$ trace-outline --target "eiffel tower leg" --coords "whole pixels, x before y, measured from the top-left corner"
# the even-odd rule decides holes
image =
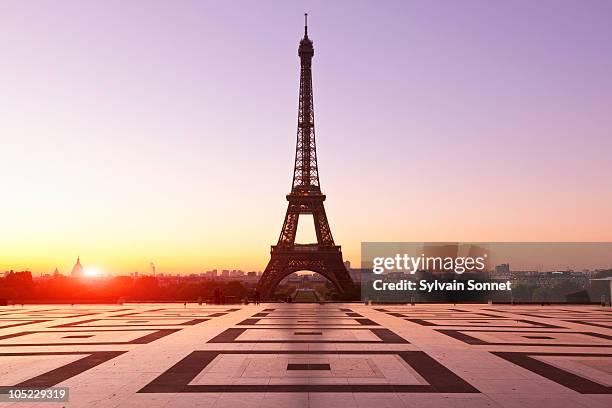
[[[322,201],[320,201],[313,205],[312,211],[314,224],[318,242],[321,245],[334,245],[333,239]]]
[[[279,244],[286,245],[293,245],[295,241],[296,236],[299,217],[299,204],[294,203],[290,202],[287,210],[286,215],[281,232],[279,239]]]
[[[265,269],[258,283],[257,288],[258,291],[262,300],[270,300],[278,283],[282,280],[283,272],[288,266],[287,260],[272,257]]]

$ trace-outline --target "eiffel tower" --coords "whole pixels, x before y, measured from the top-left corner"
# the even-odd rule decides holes
[[[335,245],[323,204],[326,197],[320,189],[315,140],[311,65],[314,52],[313,43],[307,34],[307,13],[305,19],[305,34],[298,47],[301,64],[296,152],[291,193],[287,195],[288,207],[277,245],[271,246],[271,258],[257,286],[262,299],[270,299],[281,280],[294,272],[305,270],[316,272],[327,278],[341,294],[353,289],[353,282],[343,262],[341,246]],[[299,217],[303,214],[312,214],[318,243],[308,244],[296,244],[295,240]]]

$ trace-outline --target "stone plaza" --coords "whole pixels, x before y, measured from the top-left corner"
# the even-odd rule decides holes
[[[69,402],[0,402],[1,407],[212,407],[216,408],[265,407],[471,407],[579,407],[602,408],[612,406],[612,309],[596,306],[548,305],[496,305],[432,304],[367,306],[359,303],[228,305],[171,304],[77,305],[21,305],[0,307],[0,386],[33,387],[69,387]]]

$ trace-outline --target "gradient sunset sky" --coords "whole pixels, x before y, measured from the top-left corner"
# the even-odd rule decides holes
[[[317,141],[322,190],[327,194],[326,208],[334,237],[348,259],[358,265],[361,241],[612,241],[612,1],[344,1],[298,2],[276,1],[4,1],[0,5],[0,271],[11,269],[69,273],[76,257],[106,273],[148,272],[150,261],[163,273],[192,273],[214,268],[264,270],[271,245],[277,241],[286,207],[294,160],[299,76],[298,41],[303,35],[303,12],[309,12],[309,33],[315,47],[313,71]]]

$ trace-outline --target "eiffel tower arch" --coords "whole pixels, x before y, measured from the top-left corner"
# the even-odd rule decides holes
[[[320,188],[315,139],[312,82],[312,58],[314,54],[313,43],[308,36],[306,20],[304,37],[300,42],[298,49],[301,64],[296,151],[291,193],[287,195],[288,207],[277,245],[271,246],[271,258],[257,286],[262,299],[270,299],[277,285],[287,276],[298,271],[307,270],[319,273],[330,281],[341,294],[353,289],[354,284],[344,264],[340,245],[335,245],[324,207],[325,196]],[[312,215],[317,239],[317,243],[309,244],[295,244],[299,216],[304,214]]]

